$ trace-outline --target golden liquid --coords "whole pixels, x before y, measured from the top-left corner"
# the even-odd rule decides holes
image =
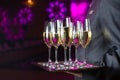
[[[50,48],[52,46],[51,37],[51,33],[49,32],[43,32],[43,39],[46,45]]]
[[[78,32],[74,32],[76,33],[73,33],[73,45],[76,47],[78,47],[80,44],[79,40],[80,42],[79,37],[79,36]]]
[[[90,43],[92,35],[91,31],[84,31],[84,32],[80,34],[81,40],[80,38],[80,42],[83,48],[87,48],[85,47]]]
[[[64,27],[66,28],[62,28],[61,31],[60,35],[60,39],[62,46],[66,47],[71,45],[72,43],[72,31],[70,27]]]
[[[52,43],[54,47],[58,48],[58,47],[60,44],[60,34],[58,33],[52,33]]]

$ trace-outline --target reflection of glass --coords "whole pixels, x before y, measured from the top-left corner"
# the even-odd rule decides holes
[[[53,22],[52,31],[52,43],[55,48],[55,64],[58,64],[58,61],[57,50],[60,44],[60,32],[59,28],[60,24],[59,26],[60,22],[61,21],[57,20]]]
[[[52,44],[51,39],[51,22],[50,22],[44,27],[43,38],[43,39],[45,43],[49,49],[48,53],[49,51],[48,58],[48,64],[45,64],[45,66],[49,66],[50,65],[52,61],[51,60],[51,48]]]
[[[90,26],[90,22],[89,19],[86,19],[85,22],[85,27],[84,25],[83,30],[80,36],[81,36],[81,44],[82,46],[85,50],[85,57],[83,63],[86,64],[87,59],[86,52],[86,48],[88,44],[89,44],[91,40],[92,34]]]

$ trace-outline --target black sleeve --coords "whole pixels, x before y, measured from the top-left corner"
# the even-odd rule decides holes
[[[101,5],[100,15],[101,15],[100,17],[102,29],[105,41],[107,45],[106,47],[108,47],[107,51],[103,53],[105,54],[104,55],[101,60],[102,65],[109,67],[116,68],[120,68],[120,0],[102,0]]]

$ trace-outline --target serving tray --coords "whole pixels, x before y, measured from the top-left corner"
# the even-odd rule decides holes
[[[53,62],[50,63],[46,62],[35,62],[31,63],[47,71],[53,72],[66,71],[78,71],[82,70],[95,69],[100,68],[100,66],[95,65],[87,63],[85,65],[84,63],[80,61],[76,63],[72,62],[74,63],[63,64],[65,63],[62,61],[56,64]]]

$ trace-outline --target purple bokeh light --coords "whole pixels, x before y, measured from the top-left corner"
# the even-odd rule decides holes
[[[20,24],[24,25],[27,24],[27,23],[32,21],[32,16],[33,16],[32,12],[30,8],[23,8],[25,9],[21,9],[18,14]]]
[[[49,8],[48,8],[45,10],[49,13],[49,17],[50,19],[53,18],[57,19],[58,18],[64,18],[65,16],[65,14],[67,10],[67,8],[66,8],[64,3],[62,2],[60,2],[57,0],[54,2],[50,2],[49,4]]]
[[[7,11],[0,9],[0,27],[5,27],[7,24],[8,19],[7,18]]]
[[[24,38],[24,30],[22,28],[21,30],[19,26],[19,29],[18,26],[14,26],[16,25],[12,26],[9,28],[9,31],[7,27],[5,31],[6,31],[6,39],[9,40],[19,40]]]
[[[13,23],[10,24],[12,25],[10,25],[5,28],[4,27],[4,32],[6,35],[6,39],[9,40],[19,40],[24,38],[25,31],[24,30],[22,27],[21,23],[20,25],[18,19],[16,17],[13,19]]]
[[[20,9],[18,12],[17,16],[14,16],[14,17],[10,19],[9,17],[8,19],[8,15],[7,11],[1,8],[0,9],[0,27],[5,36],[6,40],[20,40],[24,39],[25,32],[27,28],[24,28],[24,26],[28,27],[25,25],[32,21],[33,15],[31,9],[27,7],[27,8]]]
[[[79,3],[79,4],[75,2],[71,2],[70,10],[71,12],[71,16],[73,20],[80,20],[83,24],[86,17],[89,6],[89,2],[85,1],[83,1]]]

